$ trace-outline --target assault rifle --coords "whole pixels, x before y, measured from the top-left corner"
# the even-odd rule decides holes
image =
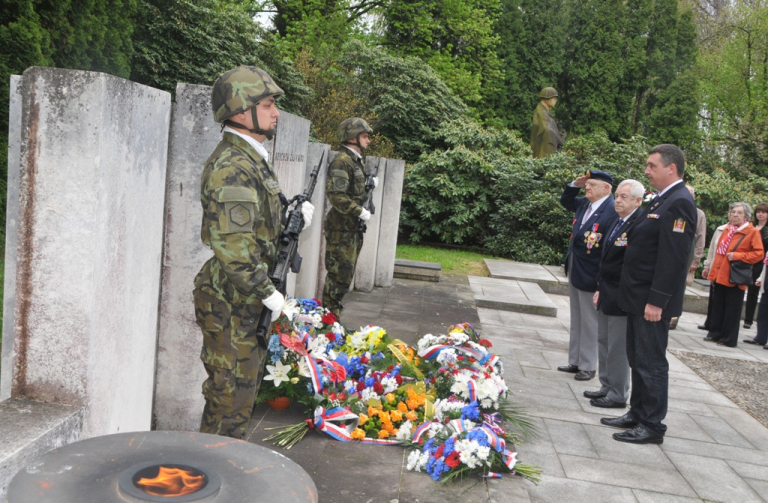
[[[381,159],[380,158],[373,172],[366,175],[365,187],[366,191],[363,201],[362,207],[370,212],[372,216],[375,213],[375,207],[371,197],[375,186],[373,178],[377,176]],[[365,233],[367,229],[367,223],[361,220],[360,219],[358,229],[359,232]]]
[[[290,201],[280,192],[280,198],[286,212],[291,203],[297,202],[295,208],[289,212],[285,229],[280,233],[279,244],[273,270],[269,276],[276,289],[284,295],[286,294],[286,281],[289,270],[297,274],[300,270],[302,259],[298,252],[298,245],[299,235],[304,226],[304,220],[300,208],[303,203],[311,200],[315,187],[319,170],[323,162],[325,152],[323,152],[319,162],[310,174],[310,179],[304,192],[295,196]],[[256,331],[257,342],[262,348],[267,349],[267,337],[270,324],[272,311],[264,306],[260,316]]]

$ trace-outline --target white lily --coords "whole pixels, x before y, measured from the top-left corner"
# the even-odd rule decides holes
[[[275,387],[279,387],[282,382],[289,382],[290,378],[288,375],[291,369],[291,365],[285,365],[282,361],[278,361],[275,365],[267,365],[266,368],[270,375],[265,376],[263,380],[273,380]]]

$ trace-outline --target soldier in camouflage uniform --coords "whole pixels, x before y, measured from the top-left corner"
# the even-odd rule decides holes
[[[360,221],[367,222],[371,217],[371,213],[362,206],[365,190],[365,180],[364,163],[362,155],[370,142],[369,134],[373,132],[365,120],[358,118],[350,118],[341,122],[338,129],[338,138],[343,147],[328,168],[326,194],[332,206],[324,220],[324,232],[326,240],[326,251],[325,262],[327,273],[322,302],[324,306],[339,316],[342,309],[342,301],[353,279],[358,256],[363,243],[363,234],[359,229]]]
[[[212,86],[212,104],[215,121],[222,124],[223,138],[205,164],[201,180],[201,200],[203,211],[201,234],[202,242],[214,251],[214,256],[205,263],[195,279],[194,299],[196,320],[203,333],[202,360],[209,378],[202,384],[205,403],[200,432],[241,438],[248,425],[255,398],[261,383],[267,350],[258,346],[254,333],[263,307],[271,308],[273,321],[281,312],[285,299],[268,277],[275,257],[284,210],[279,197],[281,190],[275,174],[267,159],[268,155],[261,142],[274,136],[279,113],[274,100],[284,94],[267,73],[258,68],[242,66],[222,74]],[[302,208],[306,225],[311,221],[312,207],[306,202]]]

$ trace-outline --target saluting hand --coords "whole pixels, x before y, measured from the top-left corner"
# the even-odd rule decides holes
[[[572,182],[574,186],[582,188],[586,187],[586,182],[589,178],[585,175],[577,178]]]

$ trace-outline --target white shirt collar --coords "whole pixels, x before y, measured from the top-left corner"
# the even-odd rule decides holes
[[[595,212],[606,200],[610,195],[610,193],[602,198],[595,202],[591,203],[592,208],[592,212]]]
[[[678,184],[683,182],[683,180],[681,179],[675,182],[674,182],[665,188],[665,189],[658,193],[658,197],[660,197],[667,192],[673,187]]]
[[[264,145],[253,138],[238,131],[228,126],[224,126],[223,132],[228,132],[236,135],[242,138],[246,141],[268,162],[269,160],[269,155]]]
[[[355,155],[358,159],[362,160],[362,157],[360,153],[346,145],[343,145],[343,147],[347,149],[347,150]]]
[[[637,208],[636,208],[625,217],[621,217],[619,218],[625,222],[639,209]]]

